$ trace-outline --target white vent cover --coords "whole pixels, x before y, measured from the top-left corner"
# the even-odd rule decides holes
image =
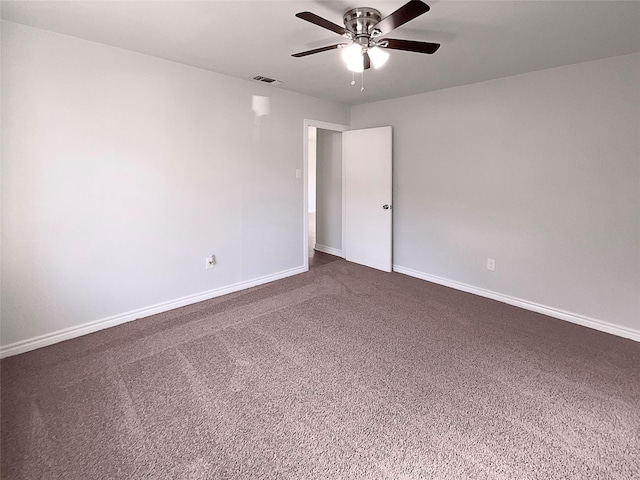
[[[249,77],[252,80],[272,85],[280,85],[284,82],[275,79],[260,75],[253,75]]]

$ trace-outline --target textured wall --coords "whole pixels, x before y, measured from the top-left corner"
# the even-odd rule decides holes
[[[525,74],[507,78],[352,108],[352,128],[390,125],[394,127],[394,264],[405,268],[627,328],[640,331],[640,53]],[[486,270],[487,257],[496,259],[496,272]]]
[[[2,42],[2,346],[11,343],[302,266],[306,253],[303,243],[303,179],[296,179],[296,170],[303,167],[303,119],[308,118],[348,124],[349,110],[337,104],[119,49],[3,21]],[[270,97],[270,113],[256,124],[251,107],[253,94]],[[204,270],[205,256],[215,252],[218,262],[214,269]]]

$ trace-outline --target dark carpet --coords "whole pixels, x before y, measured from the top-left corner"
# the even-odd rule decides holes
[[[640,479],[640,347],[638,343],[402,275],[379,272],[340,260],[297,276],[143,319],[1,361],[2,384],[1,425],[2,479],[394,479]]]

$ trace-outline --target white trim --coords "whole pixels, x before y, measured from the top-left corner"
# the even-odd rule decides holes
[[[231,293],[305,272],[305,267],[297,267],[292,269],[219,288],[184,297],[97,320],[42,335],[0,347],[0,358],[16,355],[67,340],[149,316]]]
[[[528,301],[444,278],[432,275],[397,265],[393,265],[393,271],[469,293],[488,298],[528,310],[563,320],[600,331],[640,342],[640,330],[633,329],[613,324],[608,322],[566,311]]]
[[[347,253],[346,236],[347,227],[346,218],[346,196],[347,192],[346,187],[346,171],[345,140],[345,136],[343,133],[341,141],[341,154],[342,158],[341,165],[342,169],[341,174],[342,183],[341,187],[342,201],[342,236],[341,240],[342,250],[342,256],[345,260],[347,258],[346,253]]]
[[[316,243],[314,246],[314,250],[344,258],[342,250],[327,246],[319,244]]]

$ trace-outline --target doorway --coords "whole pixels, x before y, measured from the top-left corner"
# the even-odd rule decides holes
[[[342,216],[343,212],[342,163],[342,132],[335,131],[309,126],[308,182],[309,258],[309,269],[329,263],[344,257],[342,245]]]
[[[347,126],[304,120],[304,267],[308,270],[310,266],[325,263],[323,253],[388,272],[392,271],[392,126],[350,130]],[[315,190],[315,197],[310,197]]]
[[[310,120],[305,120],[305,223],[304,248],[306,269],[312,268],[344,258],[342,246],[343,242],[343,195],[342,132],[348,130],[349,126]]]

